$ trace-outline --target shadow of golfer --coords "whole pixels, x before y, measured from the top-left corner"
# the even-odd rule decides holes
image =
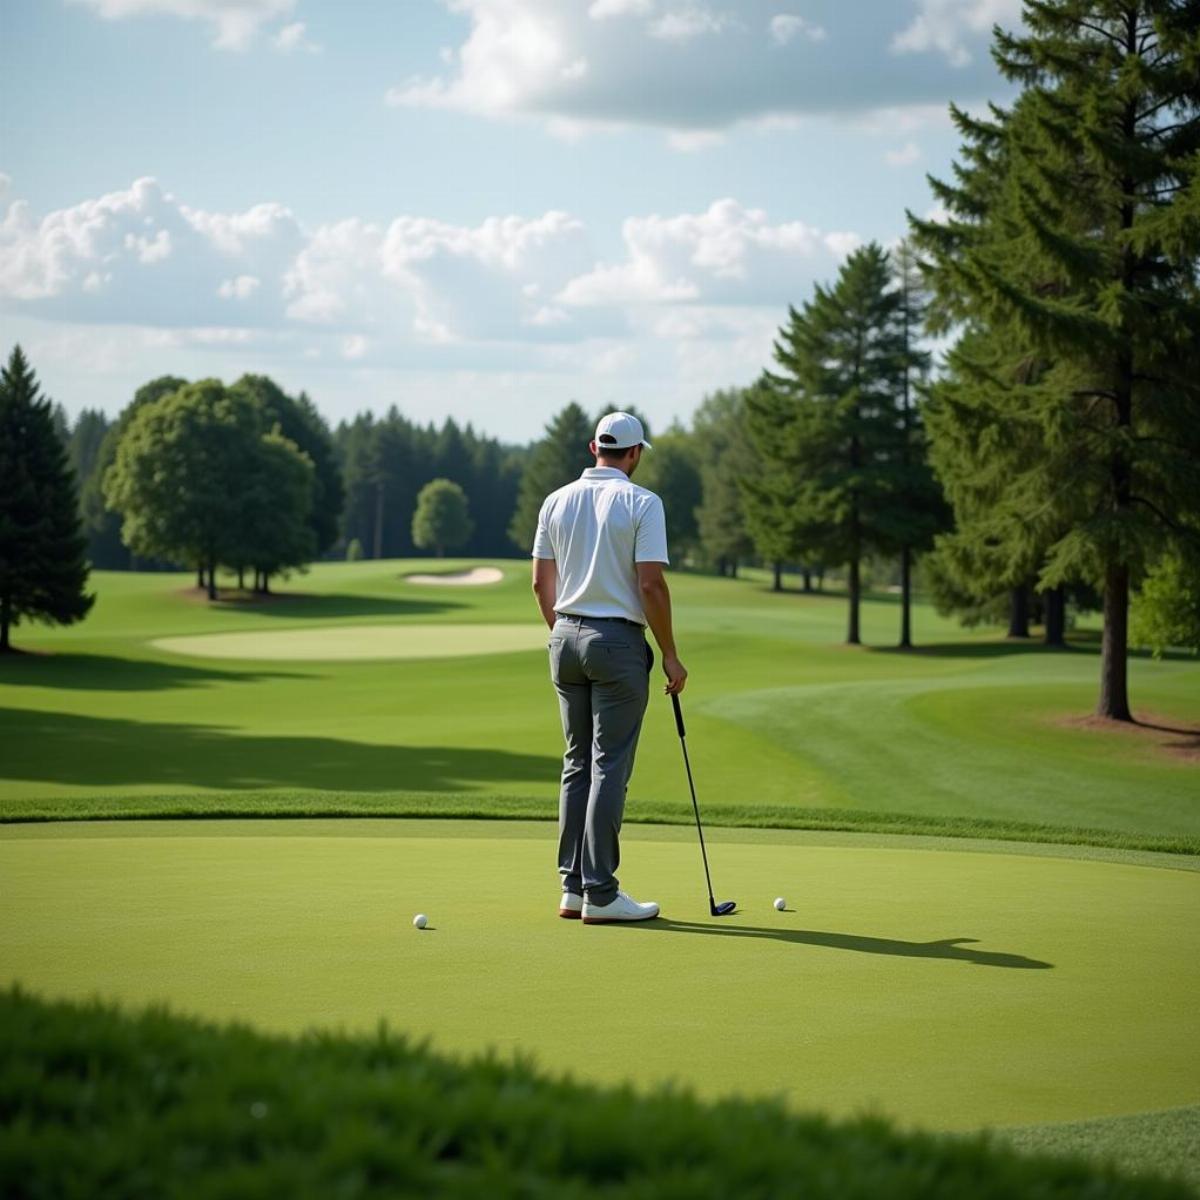
[[[674,921],[666,918],[630,923],[627,927],[649,931],[757,938],[876,954],[952,960],[986,966],[1022,969],[1051,969],[1053,964],[1015,954],[971,949],[963,944],[979,941],[969,938],[951,938],[928,942],[916,942],[831,932]]]

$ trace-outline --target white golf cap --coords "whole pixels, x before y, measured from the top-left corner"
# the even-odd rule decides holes
[[[645,440],[642,423],[636,416],[622,411],[617,411],[603,416],[597,424],[594,441],[600,448],[622,449],[641,444],[647,449],[652,449],[650,443]]]

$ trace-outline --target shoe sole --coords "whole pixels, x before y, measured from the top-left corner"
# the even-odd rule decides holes
[[[569,909],[560,908],[558,914],[560,918],[569,919],[581,919],[581,911]]]
[[[655,919],[661,914],[655,913],[639,917],[626,917],[606,918],[585,916],[581,917],[582,923],[587,924],[616,924],[635,923],[648,920]]]

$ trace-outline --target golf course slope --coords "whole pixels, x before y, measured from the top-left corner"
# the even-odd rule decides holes
[[[160,1006],[138,1013],[99,1003],[46,1003],[15,987],[0,996],[0,1191],[19,1196],[34,1179],[43,1195],[308,1198],[420,1196],[475,1197],[553,1196],[561,1200],[679,1197],[719,1200],[799,1195],[818,1200],[1006,1200],[1019,1196],[1089,1200],[1185,1200],[1193,1194],[1182,1181],[1124,1175],[1114,1167],[1073,1158],[1021,1156],[984,1136],[956,1139],[900,1132],[878,1117],[836,1123],[822,1116],[794,1116],[769,1100],[705,1105],[677,1091],[646,1096],[546,1079],[525,1065],[491,1058],[453,1063],[399,1037],[382,1022],[371,1036],[318,1033],[294,1041],[264,1036],[240,1024],[221,1027],[174,1015]]]

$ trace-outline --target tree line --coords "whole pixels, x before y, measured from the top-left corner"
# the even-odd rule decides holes
[[[873,242],[848,255],[837,276],[789,310],[758,380],[706,396],[689,422],[654,433],[637,480],[664,496],[675,562],[734,575],[746,560],[771,566],[777,590],[787,568],[819,590],[827,568],[845,572],[848,642],[858,643],[863,563],[887,563],[900,593],[898,645],[910,646],[914,571],[942,609],[969,623],[1007,619],[1010,634],[1023,638],[1040,621],[1048,643],[1063,643],[1071,605],[1103,611],[1100,714],[1129,720],[1126,664],[1133,604],[1134,638],[1155,648],[1200,645],[1200,29],[1181,0],[1026,0],[1022,37],[994,28],[993,58],[1021,90],[1013,105],[973,117],[950,105],[962,141],[951,182],[929,179],[944,213],[936,220],[907,214],[910,235],[889,251]],[[398,557],[425,548],[486,556],[528,552],[541,499],[591,463],[586,449],[597,415],[568,403],[533,446],[507,446],[447,419],[440,428],[410,423],[393,405],[381,419],[367,412],[330,430],[303,392],[294,400],[262,375],[230,385],[165,378],[146,384],[113,424],[86,410],[71,429],[60,409],[43,413],[77,470],[89,561],[98,566],[191,564],[211,583],[215,562],[254,572],[256,585],[309,557]],[[951,346],[935,372],[923,339],[944,336]],[[11,394],[30,390],[15,356],[6,376]],[[179,498],[178,478],[196,479],[190,501]]]

